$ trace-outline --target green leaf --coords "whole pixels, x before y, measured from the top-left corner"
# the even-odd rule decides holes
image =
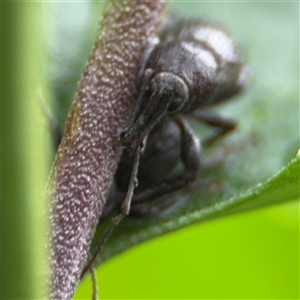
[[[240,194],[238,197],[231,198],[220,203],[209,209],[207,215],[211,214],[213,218],[220,216],[257,208],[278,203],[285,201],[298,200],[300,195],[299,192],[300,164],[300,151],[297,156],[289,164],[276,174],[264,182],[259,184],[253,188]],[[203,209],[203,214],[205,219],[205,209]]]

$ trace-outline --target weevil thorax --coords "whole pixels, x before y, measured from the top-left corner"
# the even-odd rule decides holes
[[[180,77],[188,85],[190,98],[184,107],[182,107],[181,112],[186,113],[202,107],[214,104],[224,100],[238,92],[243,86],[247,78],[248,73],[242,64],[236,46],[232,37],[223,29],[218,25],[212,23],[190,20],[176,20],[178,21],[168,23],[162,30],[160,36],[161,42],[154,49],[148,60],[147,67],[159,72],[170,72]]]
[[[135,147],[143,141],[154,124],[166,114],[187,113],[199,108],[207,106],[223,101],[238,92],[244,84],[247,75],[239,59],[234,42],[228,33],[216,26],[208,23],[196,21],[180,21],[175,24],[169,24],[161,32],[160,42],[155,46],[146,63],[142,86],[138,102],[139,106],[132,124],[128,129],[121,134],[121,142],[123,146]]]

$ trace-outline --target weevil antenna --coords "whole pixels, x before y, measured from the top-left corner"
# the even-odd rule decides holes
[[[142,150],[141,146],[137,146],[135,152],[133,165],[129,183],[125,199],[123,201],[120,214],[113,218],[109,226],[105,230],[99,243],[91,258],[89,260],[86,265],[83,269],[80,279],[82,279],[87,271],[92,268],[92,265],[98,255],[101,251],[109,236],[113,230],[119,223],[123,218],[124,216],[128,215],[130,210],[132,197],[134,190],[138,183],[137,180],[137,176],[140,158],[140,154]]]

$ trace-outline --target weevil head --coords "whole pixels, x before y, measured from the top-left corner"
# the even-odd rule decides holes
[[[178,76],[170,72],[160,72],[147,77],[147,82],[144,82],[139,98],[139,106],[133,122],[131,126],[121,134],[121,142],[123,146],[130,147],[134,147],[141,143],[148,134],[151,128],[166,114],[175,114],[181,112],[187,103],[189,98],[189,90],[185,81]]]
[[[159,106],[162,109],[158,111],[174,114],[181,112],[187,103],[189,98],[189,90],[187,85],[184,80],[177,75],[173,73],[169,72],[159,72],[153,76],[149,83],[147,92],[151,95],[148,103],[148,110],[153,110],[152,112],[156,111]],[[160,115],[155,113],[158,117]],[[147,102],[147,99],[144,100]]]

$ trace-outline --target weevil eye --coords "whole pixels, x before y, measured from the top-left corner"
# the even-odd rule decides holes
[[[173,98],[169,105],[167,109],[168,112],[174,112],[178,111],[183,107],[185,103],[185,99],[179,98],[175,98],[174,100]]]
[[[173,80],[173,89],[172,94],[173,94],[170,100],[169,104],[167,108],[167,112],[172,113],[176,113],[182,111],[185,107],[188,101],[189,97],[189,91],[188,87],[184,81],[179,77],[178,76],[174,76]]]
[[[176,113],[182,110],[186,105],[188,101],[189,97],[189,89],[187,85],[184,80],[177,75],[170,72],[160,72],[154,77],[149,85],[149,89],[157,92],[158,97],[166,103],[165,109],[169,113]]]

